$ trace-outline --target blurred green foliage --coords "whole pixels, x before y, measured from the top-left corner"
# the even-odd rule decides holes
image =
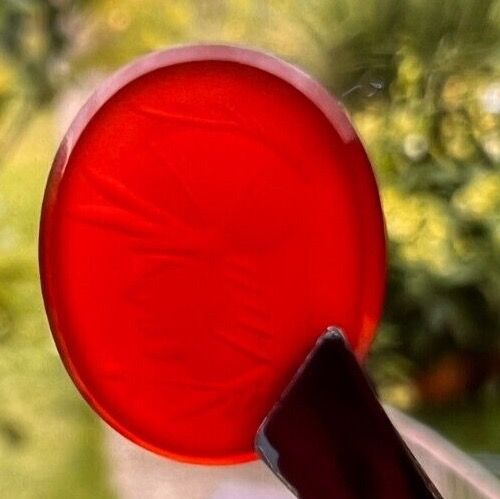
[[[500,438],[492,419],[499,409],[500,342],[500,0],[140,0],[3,0],[0,4],[0,312],[0,496],[22,498],[109,497],[99,445],[99,428],[64,375],[47,330],[39,293],[36,257],[37,221],[45,176],[56,144],[63,96],[86,81],[98,79],[140,54],[177,43],[205,41],[240,43],[270,50],[307,68],[342,100],[364,140],[376,170],[383,199],[390,245],[390,273],[385,317],[369,363],[385,398],[408,409],[420,403],[419,414],[472,450],[500,450]],[[451,402],[465,405],[431,410],[429,404]],[[483,430],[471,431],[474,412]],[[462,415],[451,422],[450,411]]]
[[[374,366],[378,374],[391,376],[387,356],[397,359],[398,377],[405,373],[418,381],[421,395],[437,401],[473,394],[498,378],[500,338],[500,89],[500,32],[499,3],[495,0],[471,0],[463,2],[395,2],[388,0],[383,2],[359,2],[358,9],[349,10],[343,22],[348,34],[333,40],[328,53],[338,54],[342,70],[332,66],[331,84],[337,91],[360,82],[356,93],[347,95],[345,99],[376,167],[382,192],[390,242],[390,267],[385,319],[375,354]],[[446,369],[447,383],[455,375],[456,383],[441,387],[428,386],[440,381],[439,368]]]
[[[100,427],[90,411],[82,402],[64,371],[47,328],[42,305],[37,267],[37,236],[39,212],[47,170],[55,145],[55,127],[50,113],[38,112],[30,122],[15,156],[1,173],[0,188],[0,328],[0,497],[8,499],[68,498],[109,497],[105,480],[106,466],[101,456],[100,445]]]

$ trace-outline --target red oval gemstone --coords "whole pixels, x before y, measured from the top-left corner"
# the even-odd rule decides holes
[[[330,323],[343,327],[357,352],[363,354],[372,338],[381,307],[385,267],[384,229],[377,188],[364,149],[337,106],[321,87],[299,71],[271,57],[241,49],[196,47],[148,57],[111,81],[89,102],[63,142],[48,182],[41,227],[41,272],[45,301],[56,343],[73,380],[94,409],[117,430],[136,442],[160,454],[191,462],[228,463],[252,459],[255,430],[320,334]]]

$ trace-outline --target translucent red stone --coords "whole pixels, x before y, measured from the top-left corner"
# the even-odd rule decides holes
[[[104,419],[127,437],[157,453],[192,462],[227,463],[254,459],[253,440],[257,427],[327,324],[341,325],[360,356],[371,341],[380,312],[385,270],[384,228],[376,185],[364,149],[337,105],[320,86],[298,70],[268,56],[241,49],[203,48],[178,49],[175,56],[155,54],[131,67],[103,87],[85,107],[60,148],[48,183],[41,225],[41,275],[46,306],[54,336],[69,373],[86,399]]]

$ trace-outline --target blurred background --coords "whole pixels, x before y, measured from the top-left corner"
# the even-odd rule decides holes
[[[37,264],[38,219],[45,180],[60,137],[87,95],[106,75],[138,55],[178,43],[209,41],[240,43],[268,50],[309,70],[342,101],[366,145],[378,177],[387,223],[390,251],[389,287],[383,322],[368,363],[384,400],[409,412],[436,429],[500,475],[500,391],[500,0],[213,0],[1,0],[0,5],[0,496],[7,498],[114,498],[108,482],[103,427],[77,394],[64,371],[49,333],[41,301]]]

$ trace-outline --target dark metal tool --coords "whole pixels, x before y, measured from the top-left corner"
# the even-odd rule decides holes
[[[330,327],[320,339],[278,402],[259,429],[256,439],[256,450],[271,469],[299,499],[437,499],[442,497],[415,459],[390,421],[378,400],[370,381],[350,349],[341,330]]]

